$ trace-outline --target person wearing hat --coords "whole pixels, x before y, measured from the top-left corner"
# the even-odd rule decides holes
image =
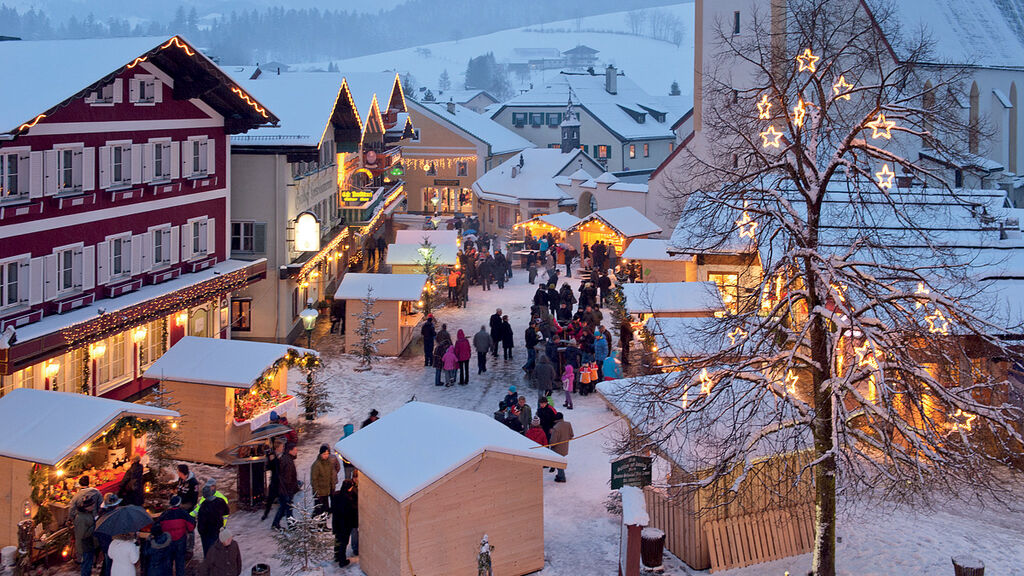
[[[228,500],[224,494],[217,490],[217,483],[216,479],[211,477],[207,479],[204,485],[204,489],[207,487],[211,487],[213,491],[213,497],[220,498],[229,509],[230,507]],[[191,514],[193,518],[197,518],[198,511],[199,507],[204,501],[206,499],[204,490],[204,496],[201,496],[197,502],[196,507],[192,510]]]
[[[517,388],[514,384],[508,387],[508,394],[503,398],[503,402],[507,407],[511,408],[518,405],[518,397]]]
[[[144,541],[142,552],[142,560],[146,576],[172,576],[172,537],[164,531],[162,524],[158,521],[151,526],[149,539]]]
[[[276,411],[272,409],[270,416],[270,422],[276,424],[289,427],[290,429],[290,423],[286,415],[281,415]],[[291,428],[289,431],[283,434],[285,441],[289,443],[298,443],[298,438],[297,431]]]
[[[329,498],[334,492],[337,481],[338,468],[331,461],[331,452],[328,444],[321,444],[318,455],[311,467],[310,480],[314,498],[314,508],[313,515],[316,516],[329,510]]]
[[[525,433],[526,437],[543,446],[549,442],[541,424],[539,417],[533,417],[530,422],[530,426]]]
[[[360,428],[364,428],[370,424],[371,424],[379,419],[379,411],[375,409],[371,409],[368,415],[368,418],[363,421]]]
[[[202,493],[203,497],[197,509],[197,520],[196,525],[205,555],[216,540],[220,530],[225,524],[230,510],[225,500],[215,496],[215,488],[208,483],[203,488]]]
[[[550,439],[551,434],[551,430],[554,425],[557,413],[549,403],[547,396],[541,396],[539,403],[539,407],[537,411],[537,416],[540,420],[540,424],[546,436]]]
[[[240,576],[242,569],[242,563],[239,545],[233,539],[233,533],[226,527],[220,530],[216,541],[210,549],[208,553],[204,555],[204,559],[197,572],[199,576]]]
[[[170,497],[169,503],[170,507],[160,515],[157,521],[170,539],[170,557],[174,570],[174,576],[184,576],[188,540],[196,525],[194,518],[182,508],[182,499],[180,495],[175,494]]]
[[[350,539],[354,531],[358,526],[358,510],[356,486],[353,480],[347,479],[342,482],[341,488],[332,499],[332,531],[335,537],[335,559],[342,568],[350,563],[346,554]],[[354,555],[357,551],[357,542],[353,542]]]
[[[281,529],[280,522],[283,517],[291,517],[292,501],[295,494],[300,490],[301,486],[298,480],[295,462],[297,454],[297,445],[290,444],[285,447],[285,452],[280,461],[279,468],[279,506],[272,523],[272,529]]]
[[[98,543],[94,533],[96,522],[94,514],[95,510],[95,499],[87,498],[75,504],[76,513],[73,520],[76,558],[81,562],[81,576],[90,576],[94,564]]]
[[[95,535],[99,542],[100,550],[103,554],[104,558],[101,570],[101,576],[109,576],[111,572],[111,567],[112,563],[109,553],[109,547],[112,541],[111,536],[102,532]],[[103,503],[100,508],[97,524],[106,516],[113,512],[122,504],[122,499],[113,493],[108,493],[104,498]]]
[[[433,353],[436,331],[434,316],[429,313],[421,330],[421,334],[423,338],[424,362],[425,367],[432,366],[433,360]]]

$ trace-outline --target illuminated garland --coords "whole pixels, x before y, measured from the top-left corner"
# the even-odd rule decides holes
[[[467,156],[458,156],[431,158],[427,159],[403,157],[402,161],[407,169],[415,169],[427,172],[432,166],[435,171],[439,168],[449,169],[456,167],[461,162],[474,162],[478,159],[476,155],[471,155]]]

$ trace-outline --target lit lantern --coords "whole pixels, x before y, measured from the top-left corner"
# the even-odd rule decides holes
[[[147,333],[147,329],[145,326],[141,326],[134,331],[132,337],[134,342],[138,343],[145,339]]]
[[[57,469],[56,472],[56,476],[59,478],[63,477],[65,475],[65,471],[62,469]]]
[[[177,429],[178,427],[178,423],[177,421],[173,421],[171,424],[171,428],[173,429]]]
[[[31,504],[30,500],[26,499],[23,503],[23,515],[26,519],[31,516]]]
[[[294,226],[294,250],[298,252],[305,252],[310,251],[315,252],[320,250],[320,223],[314,214],[310,212],[303,212],[297,216]]]
[[[796,57],[797,62],[799,66],[798,71],[807,71],[813,73],[816,71],[816,62],[821,59],[814,55],[808,47],[804,52]]]
[[[101,358],[105,353],[106,348],[104,342],[98,342],[89,346],[89,354],[91,358]]]
[[[885,118],[884,114],[880,113],[877,119],[871,122],[866,123],[866,127],[872,129],[872,138],[877,139],[882,138],[887,139],[891,139],[891,129],[896,126],[896,121],[890,121]]]
[[[83,454],[88,453],[90,446],[89,444],[86,444],[81,447],[80,447],[79,451]]]

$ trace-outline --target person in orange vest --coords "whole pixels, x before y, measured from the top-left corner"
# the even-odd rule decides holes
[[[450,304],[457,302],[458,296],[457,290],[460,273],[453,267],[450,272],[447,279],[448,293],[448,299]]]

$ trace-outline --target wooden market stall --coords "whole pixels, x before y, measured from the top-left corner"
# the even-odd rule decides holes
[[[636,271],[635,281],[648,282],[684,282],[696,280],[696,265],[694,255],[670,254],[668,250],[669,240],[640,238],[632,241],[621,255],[623,265],[635,265]]]
[[[662,233],[663,229],[634,208],[629,206],[595,211],[586,216],[570,228],[568,232],[573,232],[578,234],[582,250],[582,244],[592,245],[600,240],[607,244],[614,246],[616,254],[621,255],[633,240],[640,238],[645,238]]]
[[[0,546],[18,545],[18,523],[31,518],[36,522],[33,555],[49,554],[51,545],[64,545],[69,537],[63,526],[68,517],[69,503],[78,488],[78,476],[88,474],[93,485],[103,493],[116,492],[133,456],[138,455],[146,462],[146,431],[153,431],[153,423],[160,422],[175,426],[180,415],[177,411],[80,394],[20,388],[11,391],[0,399],[0,495]]]
[[[493,574],[516,576],[541,570],[544,566],[544,534],[543,481],[545,467],[565,468],[566,459],[515,432],[488,416],[480,413],[419,402],[411,402],[337,443],[336,449],[361,472],[359,495],[360,567],[368,576],[438,576],[476,573],[481,537],[486,534],[494,547],[492,558]]]
[[[427,276],[423,274],[389,274],[347,273],[343,278],[335,294],[335,300],[344,300],[349,317],[346,322],[345,338],[347,347],[351,347],[359,338],[357,331],[359,327],[358,315],[363,309],[363,301],[371,288],[374,301],[373,310],[380,313],[373,327],[384,330],[375,337],[388,340],[378,347],[379,354],[385,356],[400,356],[412,339],[416,326],[421,319],[419,308],[423,292],[427,287]]]
[[[575,225],[580,222],[580,218],[568,212],[557,212],[551,214],[539,215],[514,225],[513,230],[521,233],[520,238],[524,238],[528,234],[536,239],[551,233],[556,242],[566,241],[570,229]]]
[[[715,282],[651,282],[649,283],[627,283],[622,285],[627,311],[643,320],[651,316],[662,318],[677,317],[707,317],[724,314],[726,310],[719,291]]]
[[[390,266],[392,274],[413,274],[422,273],[425,260],[430,255],[428,250],[420,244],[390,244],[387,249],[386,264]],[[433,253],[432,258],[434,265],[441,267],[455,266],[458,262],[458,248],[450,243],[432,246]]]
[[[808,431],[784,427],[770,434],[764,432],[776,408],[774,397],[750,395],[740,407],[731,402],[742,390],[706,398],[708,417],[679,419],[679,409],[666,402],[654,407],[647,397],[637,392],[647,386],[680,385],[664,381],[675,373],[605,381],[596,387],[613,410],[627,420],[638,445],[649,445],[645,438],[658,437],[657,448],[646,455],[655,457],[653,484],[644,488],[650,526],[666,532],[666,548],[693,569],[715,571],[742,567],[810,552],[813,547],[814,529],[813,521],[814,495],[811,474],[806,473],[812,442]],[[720,454],[731,453],[737,445],[746,449],[751,467],[742,477],[739,466],[714,480]],[[689,401],[696,401],[699,393],[694,388]],[[744,385],[734,380],[731,386],[735,389]]]
[[[177,454],[181,459],[218,465],[225,463],[217,454],[249,440],[252,431],[268,423],[273,411],[292,420],[299,412],[297,399],[288,394],[287,369],[319,362],[318,352],[303,348],[264,342],[217,339],[187,336],[180,340],[146,370],[143,376],[161,381],[183,417],[181,436],[183,445]]]

